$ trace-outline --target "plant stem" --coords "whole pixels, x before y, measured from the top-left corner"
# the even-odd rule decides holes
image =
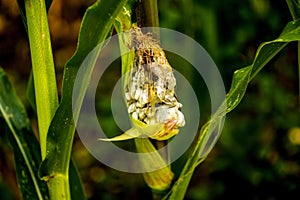
[[[150,27],[158,27],[159,25],[158,11],[157,0],[144,0],[142,1],[144,13],[145,19],[145,26]]]
[[[153,30],[151,30],[151,27],[159,27],[158,13],[157,0],[138,0],[137,9],[136,7],[137,25],[140,27],[148,27],[148,30],[153,33],[155,33],[155,38],[158,39],[160,38],[159,33],[160,32],[156,32]]]
[[[46,141],[48,129],[53,116],[58,106],[58,99],[55,72],[49,30],[46,11],[45,2],[41,0],[25,0],[25,6],[27,22],[29,40],[33,73],[34,81],[35,94],[37,110],[39,132],[41,151],[42,159],[44,159],[46,155]]]
[[[53,178],[49,179],[48,183],[50,196],[51,200],[70,200],[71,198],[69,186],[69,178],[64,175],[56,175],[55,178]]]

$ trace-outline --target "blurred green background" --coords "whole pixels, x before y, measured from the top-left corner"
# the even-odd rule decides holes
[[[198,167],[192,179],[186,196],[187,200],[232,199],[299,199],[300,193],[300,113],[299,96],[297,84],[297,43],[292,43],[265,67],[251,83],[242,102],[235,110],[227,115],[225,126],[219,141],[204,163]],[[275,39],[288,22],[292,20],[285,0],[272,1],[268,0],[225,0],[221,1],[213,0],[208,1],[198,0],[161,0],[158,2],[160,26],[176,30],[186,34],[198,41],[210,54],[216,63],[222,75],[227,91],[229,89],[233,72],[237,69],[252,63],[256,50],[260,43]],[[151,192],[144,183],[141,174],[129,174],[111,169],[93,158],[86,150],[79,139],[75,138],[73,150],[73,158],[79,169],[88,199],[97,199],[113,200],[122,199],[151,199]],[[26,89],[31,67],[30,55],[26,33],[15,1],[7,0],[0,0],[0,64],[6,71],[27,108],[34,127],[36,127],[36,117],[26,98]],[[54,0],[49,13],[49,22],[51,31],[58,83],[61,88],[63,66],[75,51],[79,29],[82,17],[87,7],[95,1],[70,0],[60,1]],[[12,152],[5,138],[0,133],[0,199],[19,199],[20,195],[17,186],[13,163]],[[97,105],[103,116],[101,123],[111,132],[118,131],[109,113],[111,81],[116,81],[119,74],[119,68],[115,67],[107,71],[107,84],[100,86],[99,93],[101,97]],[[209,100],[203,87],[198,87],[197,75],[193,74],[192,81],[199,99],[201,111],[201,116],[208,116],[206,112],[209,108]],[[183,157],[173,165],[176,174],[178,173],[185,159]],[[205,122],[206,118],[201,118],[201,125]],[[130,141],[121,145],[131,145]]]

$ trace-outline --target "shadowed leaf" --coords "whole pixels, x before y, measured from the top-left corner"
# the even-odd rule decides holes
[[[226,97],[225,101],[207,123],[202,127],[192,154],[189,158],[180,176],[174,185],[169,194],[164,197],[164,199],[177,200],[183,199],[194,170],[205,158],[216,142],[220,134],[217,133],[221,131],[219,126],[226,114],[234,109],[241,101],[245,93],[249,83],[268,62],[290,42],[296,41],[300,41],[300,20],[296,20],[288,23],[278,38],[272,41],[263,43],[258,47],[256,55],[253,62],[250,66],[239,69],[234,74],[230,90]]]
[[[2,68],[0,68],[0,112],[6,123],[10,131],[6,133],[11,144],[14,152],[16,171],[18,179],[18,183],[20,187],[23,199],[48,199],[48,190],[45,182],[39,179],[37,173],[39,165],[41,161],[39,144],[33,132],[30,127],[30,123],[28,118],[24,107],[16,94]]]

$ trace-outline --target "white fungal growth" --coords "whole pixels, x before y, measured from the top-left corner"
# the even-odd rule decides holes
[[[182,108],[182,104],[178,102],[175,93],[176,80],[174,76],[172,68],[166,58],[165,54],[157,42],[151,34],[143,34],[139,28],[134,28],[132,32],[133,46],[135,50],[135,58],[132,69],[125,83],[125,97],[129,114],[135,119],[150,125],[159,123],[168,124],[172,124],[172,129],[177,129],[185,125],[185,121],[183,113],[179,110]]]

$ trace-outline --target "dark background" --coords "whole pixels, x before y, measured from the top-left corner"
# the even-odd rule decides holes
[[[195,172],[186,195],[186,199],[194,200],[223,199],[298,199],[300,194],[300,135],[299,96],[297,84],[297,43],[291,43],[262,70],[251,82],[244,98],[238,107],[227,115],[225,126],[219,141],[204,163],[199,166]],[[275,39],[288,22],[292,20],[287,6],[284,0],[273,1],[269,0],[227,0],[221,1],[213,0],[207,1],[185,0],[160,0],[159,5],[160,26],[176,30],[186,34],[193,38],[206,48],[216,63],[222,75],[227,92],[229,89],[233,72],[238,69],[252,63],[256,50],[261,42]],[[88,199],[151,199],[151,194],[140,174],[130,174],[110,169],[93,158],[85,149],[79,139],[75,138],[73,149],[73,158],[79,169]],[[36,129],[36,118],[26,99],[26,89],[31,67],[30,55],[27,36],[15,1],[7,0],[0,0],[0,64],[8,74],[22,100],[26,106],[33,125]],[[60,87],[64,65],[75,51],[79,29],[82,17],[86,9],[94,1],[68,0],[62,1],[54,0],[49,13],[49,21],[58,82],[58,87]],[[0,135],[0,199],[20,199],[14,170],[12,152],[6,141]],[[109,112],[111,81],[116,81],[119,74],[119,68],[112,68],[107,72],[107,80],[103,80],[104,86],[98,90],[102,93],[97,105],[104,115],[102,122],[109,132],[118,130],[113,122]],[[198,96],[203,116],[208,116],[209,100],[203,87],[199,86],[197,75],[193,73],[192,81]],[[180,160],[172,165],[177,176],[185,159],[184,155]],[[206,122],[204,117],[199,124]],[[132,144],[124,142],[124,146]]]

